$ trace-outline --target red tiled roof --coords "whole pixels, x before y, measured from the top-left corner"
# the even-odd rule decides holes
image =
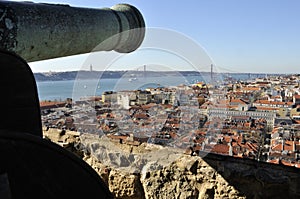
[[[294,147],[294,142],[292,141],[285,141],[284,150],[291,151],[293,151]]]
[[[51,102],[47,101],[41,101],[40,103],[40,107],[51,106],[56,106],[63,105],[63,106],[67,103],[65,102],[61,102],[49,101]]]
[[[274,101],[262,100],[258,100],[254,102],[254,104],[258,103],[259,104],[274,105],[291,105],[294,103],[292,102],[286,102]]]
[[[148,116],[146,114],[142,113],[137,113],[139,114],[135,114],[134,117],[134,118],[141,119],[148,119]]]
[[[233,98],[232,100],[231,98],[229,102],[232,103],[245,104],[247,104],[245,102],[240,99],[236,98]]]
[[[281,152],[283,149],[282,144],[280,143],[272,147],[273,152],[274,151],[278,151]]]
[[[251,123],[249,122],[247,122],[245,123],[244,124],[245,127],[250,127],[251,125]]]
[[[248,143],[247,141],[247,144],[249,147],[251,149],[256,152],[257,152],[258,148],[257,144],[253,143]]]
[[[281,160],[281,163],[286,166],[295,166],[295,163],[290,162],[285,160]]]
[[[158,105],[154,103],[150,103],[150,104],[141,105],[141,107],[143,110],[147,110],[155,106],[156,106]]]
[[[279,107],[266,107],[260,106],[256,106],[257,110],[263,110],[270,111],[275,110],[279,110]]]
[[[226,144],[227,145],[223,144],[216,144],[216,146],[215,144],[211,150],[211,152],[220,154],[224,154],[228,155],[229,153],[229,146]]]
[[[257,91],[261,89],[258,87],[243,87],[242,90],[245,91]]]
[[[300,95],[294,95],[295,100],[296,99],[300,99]]]
[[[267,162],[275,164],[279,164],[279,159],[275,159],[271,160],[268,160]]]
[[[231,136],[224,136],[223,138],[226,143],[229,143],[231,140]]]
[[[172,108],[174,106],[170,104],[163,104],[161,105],[165,108]]]

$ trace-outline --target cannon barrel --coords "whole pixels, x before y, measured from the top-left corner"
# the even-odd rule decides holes
[[[138,9],[133,6],[126,4],[118,4],[110,8],[104,8],[100,9],[72,7],[68,5],[22,2],[0,1],[0,49],[3,50],[16,53],[28,62],[43,60],[92,52],[98,44],[103,43],[96,49],[99,51],[109,51],[114,50],[121,53],[127,53],[136,50],[141,44],[144,38],[145,32],[145,24],[142,16]]]

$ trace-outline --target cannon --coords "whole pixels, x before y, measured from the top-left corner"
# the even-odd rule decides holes
[[[0,123],[0,150],[1,154],[0,175],[0,198],[69,198],[73,197],[90,198],[94,197],[105,198],[112,198],[110,191],[98,174],[85,162],[72,153],[47,140],[43,139],[40,110],[36,84],[33,74],[27,62],[43,60],[91,52],[97,46],[96,50],[105,51],[115,50],[120,53],[128,53],[133,51],[141,45],[145,32],[145,24],[141,13],[133,6],[126,4],[119,4],[110,8],[101,9],[77,8],[66,5],[38,4],[39,3],[0,1],[0,85],[1,95],[0,102],[1,106]]]
[[[0,49],[16,53],[28,62],[68,56],[91,52],[97,45],[105,41],[105,44],[96,49],[102,51],[109,51],[113,50],[123,53],[128,53],[133,51],[139,47],[143,40],[145,33],[145,24],[142,16],[138,9],[133,6],[126,4],[118,4],[110,8],[97,9],[72,7],[68,5],[59,5],[40,3],[20,2],[0,1]]]

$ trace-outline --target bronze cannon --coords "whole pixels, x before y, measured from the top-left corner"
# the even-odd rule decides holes
[[[99,50],[106,51],[114,50],[118,52],[125,53],[131,52],[138,48],[143,40],[145,32],[145,24],[142,16],[138,9],[128,4],[118,4],[110,8],[98,9],[72,7],[68,5],[59,5],[39,3],[0,1],[0,49],[16,53],[28,62],[80,54],[91,52],[96,46],[106,40]]]

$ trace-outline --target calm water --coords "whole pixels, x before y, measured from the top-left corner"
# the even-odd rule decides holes
[[[139,79],[129,78],[128,77],[119,79],[81,80],[52,81],[37,82],[38,92],[40,100],[64,100],[67,98],[72,98],[76,100],[82,98],[89,96],[101,95],[105,91],[113,91],[128,90],[141,89],[149,87],[170,86],[176,86],[180,84],[188,84],[195,83],[199,81],[203,81],[207,82],[206,80],[210,79],[210,77],[198,76],[166,76],[164,77],[148,77]],[[249,77],[246,73],[245,75],[240,75],[235,79],[246,79]],[[215,78],[219,80],[219,81],[223,81],[221,76]]]
[[[150,78],[142,79],[125,78],[119,79],[83,80],[75,80],[57,81],[53,81],[37,82],[38,92],[40,100],[64,100],[67,98],[80,99],[88,96],[101,95],[105,91],[114,91],[127,90],[142,89],[148,87],[171,86],[176,86],[180,84],[186,84],[193,83],[197,81],[201,81],[199,77],[191,77],[193,76],[187,78],[179,77]]]

